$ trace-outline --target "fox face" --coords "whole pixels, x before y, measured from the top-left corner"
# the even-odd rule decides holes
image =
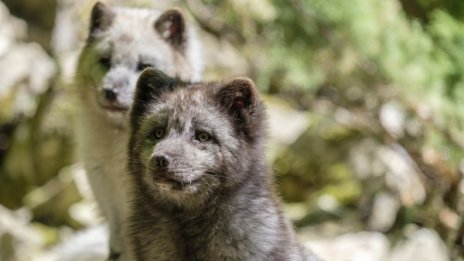
[[[136,82],[142,70],[148,67],[153,67],[172,75],[178,74],[193,79],[200,77],[196,59],[192,54],[195,42],[190,31],[186,26],[185,17],[179,9],[171,9],[163,13],[154,10],[119,8],[115,8],[98,2],[93,8],[90,23],[90,28],[87,43],[82,52],[79,62],[78,71],[79,81],[87,87],[84,93],[85,98],[94,101],[98,108],[110,114],[126,113],[131,106],[135,89]]]
[[[218,196],[217,191],[226,191],[240,184],[252,171],[250,167],[253,160],[250,156],[259,145],[259,138],[263,123],[262,110],[253,82],[248,79],[238,78],[225,83],[190,83],[171,78],[154,69],[148,69],[140,76],[131,116],[132,131],[129,148],[130,173],[153,197],[154,201],[183,208],[195,208]]]

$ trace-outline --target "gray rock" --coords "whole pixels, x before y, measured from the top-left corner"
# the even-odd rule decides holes
[[[62,242],[49,251],[44,253],[38,258],[34,260],[41,261],[100,261],[107,260],[108,252],[108,230],[106,226],[95,226],[73,234],[68,237]]]
[[[380,110],[379,116],[380,122],[387,132],[388,132],[394,137],[399,138],[404,135],[405,124],[406,120],[404,109],[399,103],[390,102],[383,105]]]
[[[324,260],[337,261],[382,261],[387,260],[390,248],[390,244],[387,238],[383,234],[374,232],[360,232],[358,233],[352,233],[339,236],[334,238],[310,241],[306,242],[306,246],[310,248]]]
[[[420,180],[422,175],[417,165],[404,148],[398,144],[394,144],[388,147],[382,147],[378,152],[378,156],[387,167],[389,169],[386,173],[386,183],[388,187],[399,195],[402,205],[409,207],[414,205],[423,203],[426,196],[426,191],[423,182]]]
[[[389,230],[393,225],[396,219],[397,214],[400,204],[396,196],[390,193],[386,192],[380,192],[375,196],[372,210],[368,222],[368,227],[373,230],[385,232]]]
[[[26,24],[22,21],[11,16],[3,3],[0,2],[0,21],[2,25],[0,29],[0,70],[2,73],[0,80],[0,104],[2,104],[2,113],[0,113],[0,121],[10,120],[15,116],[22,114],[31,115],[35,112],[36,102],[36,96],[41,94],[46,90],[49,85],[50,80],[56,72],[56,68],[54,62],[43,49],[37,43],[25,43],[21,41],[25,38],[27,30]]]
[[[393,249],[389,261],[414,261],[418,260],[425,261],[446,261],[450,260],[449,254],[446,246],[435,231],[425,228],[421,228],[410,233],[405,241],[397,244]]]
[[[423,203],[426,195],[426,191],[421,178],[423,174],[417,165],[405,149],[399,144],[393,144],[389,146],[382,145],[371,139],[365,139],[351,149],[350,163],[359,179],[368,182],[372,185],[373,181],[381,186],[373,186],[365,190],[374,189],[371,193],[377,193],[377,191],[383,189],[391,192],[398,196],[402,206],[409,207]]]

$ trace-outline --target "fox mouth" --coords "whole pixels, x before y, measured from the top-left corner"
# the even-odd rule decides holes
[[[159,186],[173,190],[181,191],[194,186],[201,181],[198,179],[200,178],[189,181],[181,180],[173,177],[169,177],[165,175],[155,175],[153,178],[154,183],[158,184]]]
[[[107,111],[114,112],[125,112],[129,110],[129,106],[116,102],[112,102],[106,101],[100,98],[97,98],[97,103],[99,106],[101,108]]]

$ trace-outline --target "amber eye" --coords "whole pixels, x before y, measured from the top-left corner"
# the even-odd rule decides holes
[[[197,140],[199,140],[201,142],[205,142],[210,140],[211,139],[210,135],[204,132],[201,132],[197,134]]]
[[[158,129],[155,129],[154,134],[154,138],[157,139],[161,139],[164,135],[165,134],[164,129],[160,128],[156,128]]]

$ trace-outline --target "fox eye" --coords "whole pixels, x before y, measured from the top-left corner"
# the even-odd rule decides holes
[[[206,142],[210,140],[211,138],[209,134],[205,132],[199,132],[198,134],[197,132],[196,139],[201,142]]]
[[[109,69],[111,66],[111,58],[109,57],[100,57],[99,62],[104,68]]]
[[[154,131],[154,138],[156,139],[160,139],[164,136],[165,132],[164,129],[160,128],[156,128]]]
[[[152,64],[139,62],[137,66],[137,70],[140,71],[141,71],[149,67],[155,67]]]

